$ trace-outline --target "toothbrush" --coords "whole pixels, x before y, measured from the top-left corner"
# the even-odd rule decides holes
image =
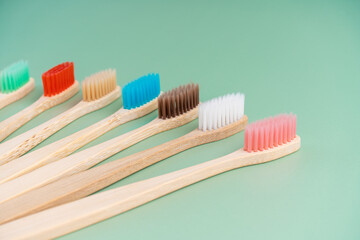
[[[30,77],[28,63],[24,61],[20,61],[13,64],[6,68],[1,72],[0,79],[1,90],[0,95],[0,109],[1,109],[10,104],[22,98],[32,91],[35,87],[35,83],[34,79]]]
[[[4,239],[21,239],[19,238],[37,239],[54,238],[90,225],[144,204],[165,195],[200,181],[227,171],[246,166],[264,163],[277,159],[290,154],[296,151],[300,148],[300,137],[296,135],[296,117],[292,115],[281,115],[274,118],[266,119],[247,126],[245,132],[245,144],[244,148],[222,157],[203,163],[177,171],[103,192],[69,203],[56,207],[4,224],[0,226],[0,236]]]
[[[23,125],[38,115],[46,110],[67,100],[77,93],[79,89],[79,83],[74,80],[74,70],[73,63],[66,62],[61,64],[54,67],[46,72],[42,75],[43,81],[44,95],[39,98],[36,102],[16,114],[1,122],[0,123],[0,141],[4,140],[8,136]]]
[[[21,156],[58,131],[75,120],[89,113],[97,110],[111,103],[121,96],[121,88],[116,83],[116,71],[110,69],[96,73],[87,78],[82,82],[83,98],[78,104],[59,115],[51,119],[37,127],[7,141],[0,145],[1,148],[0,153],[0,165],[2,165]]]
[[[120,109],[110,116],[82,130],[41,148],[20,157],[0,166],[0,184],[20,176],[49,163],[58,160],[67,156],[83,146],[114,128],[127,122],[141,117],[154,111],[157,107],[157,100],[156,100],[160,93],[160,83],[159,74],[149,74],[133,81],[124,86],[122,92],[124,107]],[[2,148],[8,141],[0,145],[1,149],[11,149],[11,146],[9,146]]]
[[[247,117],[244,113],[244,94],[233,94],[217,98],[199,105],[199,128],[181,137],[152,148],[129,156],[64,178],[29,192],[3,204],[0,204],[0,210],[3,214],[0,215],[0,224],[52,207],[82,198],[110,185],[142,169],[185,150],[207,143],[223,139],[243,130],[247,123]]]
[[[198,111],[197,107],[199,103],[199,89],[198,85],[191,84],[174,89],[160,96],[160,100],[158,102],[159,110],[162,114],[152,121],[139,128],[107,141],[54,162],[0,185],[0,204],[20,195],[66,176],[74,174],[85,170],[95,165],[113,155],[141,141],[154,135],[183,125],[195,119],[198,115]]]

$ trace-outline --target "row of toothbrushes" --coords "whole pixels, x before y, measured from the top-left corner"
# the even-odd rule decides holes
[[[226,95],[203,103],[199,102],[199,86],[195,84],[187,84],[163,93],[160,92],[160,80],[158,74],[150,74],[129,83],[121,90],[116,84],[115,70],[108,70],[93,75],[82,82],[83,100],[77,106],[39,126],[0,145],[0,184],[0,239],[21,239],[25,238],[42,239],[54,238],[79,229],[123,212],[204,179],[235,168],[272,161],[300,149],[300,139],[296,134],[296,116],[291,114],[283,114],[247,125],[247,117],[244,113],[245,96],[239,93]],[[100,193],[87,196],[144,168],[192,147],[226,138],[245,129],[244,148],[223,157],[171,173]],[[67,137],[27,154],[24,154],[45,139],[78,117],[107,105],[119,97],[122,92],[123,108],[101,121]],[[179,138],[132,155],[93,168],[93,166],[128,147],[154,135],[189,123],[199,117],[199,126],[191,132]],[[73,154],[73,152],[110,130],[124,123],[136,119],[157,109],[159,114],[157,118],[141,127],[105,142]],[[63,82],[51,74],[43,78],[44,88],[50,89],[54,95],[41,97],[47,99],[65,92],[76,85],[75,80],[61,91],[54,91],[54,87]],[[69,82],[69,77],[73,79],[73,63],[65,63],[63,67],[57,66],[50,71],[62,76]],[[58,82],[50,84],[48,80],[53,78]],[[72,75],[64,70],[72,67]]]

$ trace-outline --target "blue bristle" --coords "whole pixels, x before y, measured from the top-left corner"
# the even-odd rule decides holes
[[[139,78],[127,84],[122,88],[123,104],[124,109],[128,109],[128,110],[139,107],[149,102],[159,96],[160,92],[160,80],[158,72],[155,74],[153,73]]]

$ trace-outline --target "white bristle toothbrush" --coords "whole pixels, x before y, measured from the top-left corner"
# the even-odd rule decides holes
[[[102,165],[61,179],[29,192],[14,199],[0,205],[0,210],[3,214],[0,215],[0,224],[52,207],[82,198],[128,176],[133,173],[185,150],[204,144],[220,140],[230,136],[244,129],[247,123],[247,117],[244,113],[244,95],[239,93],[217,98],[199,105],[199,127],[186,135],[152,148],[143,151]],[[18,206],[15,208],[10,206]]]
[[[2,165],[21,156],[61,129],[75,120],[83,116],[106,106],[121,96],[121,89],[116,82],[116,74],[115,70],[109,69],[94,74],[87,78],[82,83],[83,99],[76,105],[59,115],[36,127],[1,144],[0,145],[0,165]]]
[[[83,171],[95,165],[113,155],[137,143],[154,135],[186,124],[197,118],[198,114],[199,94],[199,86],[194,84],[189,84],[186,86],[182,86],[167,92],[160,96],[158,103],[159,107],[159,117],[139,128],[107,141],[74,154],[41,167],[24,175],[4,183],[0,185],[0,203],[6,202],[13,198],[21,195],[25,193],[66,176],[74,174],[78,172]]]
[[[124,186],[103,192],[72,202],[56,207],[4,224],[0,226],[0,236],[4,239],[39,239],[54,238],[90,225],[134,208],[165,195],[190,185],[221,173],[245,166],[253,165],[268,162],[282,157],[297,151],[300,147],[300,137],[296,135],[296,117],[292,115],[287,115],[283,114],[276,117],[267,119],[248,125],[245,131],[245,144],[244,148],[222,157],[174,172]]]
[[[74,74],[74,66],[72,62],[65,62],[54,67],[46,72],[42,76],[44,93],[38,100],[28,107],[8,118],[0,123],[0,142],[16,130],[29,121],[38,115],[46,110],[63,102],[67,100],[76,94],[79,90],[79,83],[75,81]]]
[[[35,87],[35,83],[34,79],[30,77],[28,63],[24,61],[20,61],[11,65],[3,70],[0,75],[0,109],[1,109],[10,104],[22,98],[32,91]]]
[[[157,98],[160,93],[160,83],[159,74],[149,74],[130,82],[123,87],[122,94],[124,107],[120,109],[110,116],[86,128],[64,138],[13,160],[4,165],[0,166],[0,184],[15,178],[54,161],[64,158],[93,140],[124,123],[139,118],[152,112],[157,108]],[[1,149],[12,149],[11,141],[0,144]],[[84,87],[88,90],[83,91],[84,98],[88,98],[89,88]],[[91,87],[92,82],[88,82]]]

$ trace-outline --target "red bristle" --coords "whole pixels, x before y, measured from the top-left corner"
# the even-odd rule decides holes
[[[52,73],[54,81],[53,87],[54,85],[53,90],[53,94],[51,95],[55,95],[57,94],[62,90],[61,87],[59,72],[58,71],[56,72],[53,74]]]
[[[46,73],[42,74],[42,79],[43,85],[44,87],[43,86],[44,91],[44,95],[46,96],[48,87],[48,83],[46,74],[44,74]]]
[[[292,115],[293,114],[287,115],[283,114],[272,118],[268,118],[248,125],[245,130],[244,150],[248,152],[254,152],[267,150],[287,143],[294,139],[296,136],[296,116]]]
[[[65,62],[54,67],[49,70],[42,75],[44,91],[44,96],[48,96],[48,97],[59,94],[60,93],[68,88],[75,82],[74,73],[74,67],[73,62]]]

